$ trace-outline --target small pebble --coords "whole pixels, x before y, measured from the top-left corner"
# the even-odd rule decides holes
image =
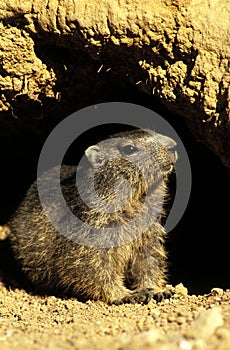
[[[185,296],[189,295],[188,294],[188,289],[185,287],[184,286],[181,282],[180,284],[179,284],[175,286],[176,292],[177,293],[179,293]]]
[[[222,296],[224,293],[223,289],[219,288],[214,288],[211,290],[211,294],[214,296]]]
[[[221,309],[218,307],[214,307],[216,308],[209,309],[201,312],[196,320],[192,322],[192,323],[189,330],[189,336],[197,338],[197,334],[199,334],[199,338],[205,340],[206,340],[215,333],[215,332],[217,328],[222,326],[223,324],[223,318],[221,313]]]
[[[179,346],[181,350],[191,350],[193,346],[192,345],[190,342],[184,339],[180,342]]]
[[[9,236],[10,232],[10,231],[9,227],[5,226],[0,226],[0,240],[4,240]]]

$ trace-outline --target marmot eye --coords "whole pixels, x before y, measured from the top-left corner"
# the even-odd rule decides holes
[[[130,155],[138,151],[138,148],[133,145],[127,145],[123,147],[122,148],[122,152],[125,154]]]

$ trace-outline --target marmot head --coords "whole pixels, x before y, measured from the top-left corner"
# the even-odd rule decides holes
[[[138,166],[143,165],[147,169],[158,172],[160,171],[163,177],[172,171],[173,166],[177,159],[176,142],[169,137],[154,132],[150,130],[139,129],[131,131],[117,134],[88,148],[85,153],[92,167],[102,171],[111,166],[113,162],[118,167],[120,161],[124,167],[128,163]]]
[[[136,130],[117,134],[88,148],[85,153],[90,165],[93,175],[94,188],[100,198],[111,202],[116,197],[121,203],[123,198],[126,198],[125,203],[129,197],[128,206],[137,207],[143,202],[145,195],[155,192],[161,188],[161,193],[163,193],[165,179],[172,170],[177,157],[175,141],[168,137],[154,132],[150,130],[144,130],[138,129]]]

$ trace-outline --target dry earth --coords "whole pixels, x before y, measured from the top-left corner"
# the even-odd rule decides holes
[[[212,350],[230,350],[230,290],[215,288],[207,295],[190,295],[185,287],[181,284],[172,289],[175,294],[168,300],[158,303],[152,299],[148,305],[130,304],[117,306],[115,305],[109,306],[104,303],[89,301],[85,303],[79,302],[75,299],[63,299],[52,296],[42,296],[31,294],[20,288],[8,288],[0,281],[0,349],[8,350],[12,349],[25,350],[31,349],[35,350],[81,349],[93,350],[100,349],[120,350],[143,349],[170,350],[199,350],[203,349]],[[4,239],[6,235],[4,230],[0,231],[0,239]]]
[[[176,294],[170,299],[157,304],[153,299],[148,305],[133,305],[109,306],[101,302],[93,302],[81,303],[74,299],[60,299],[52,296],[44,297],[31,295],[20,289],[8,290],[1,284],[0,289],[0,349],[40,349],[108,349],[113,350],[130,349],[145,349],[170,350],[179,349],[183,350],[198,349],[213,349],[230,350],[230,291],[214,289],[210,295],[196,296],[189,296],[185,287],[179,285],[175,288]]]

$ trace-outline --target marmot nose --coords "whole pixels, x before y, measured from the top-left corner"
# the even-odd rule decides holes
[[[176,144],[171,146],[167,149],[169,155],[170,155],[171,158],[173,163],[177,163],[176,162],[178,158],[178,154],[176,148]]]
[[[174,164],[177,160],[178,156],[176,149],[177,145],[176,141],[175,141],[171,138],[167,136],[161,134],[157,134],[156,136],[158,141],[165,149],[170,156],[171,158],[171,160]]]
[[[175,164],[178,157],[176,149],[176,143],[174,144],[172,144],[170,148],[169,146],[167,149],[162,150],[162,155],[164,155],[164,160],[161,165],[161,170],[165,175],[169,173],[173,170]]]
[[[152,130],[145,129],[146,132],[150,134],[148,135],[152,135],[153,136],[149,138],[149,142],[151,145],[155,145],[156,148],[156,142],[160,144],[164,149],[170,157],[170,162],[174,163],[176,162],[178,158],[178,154],[176,150],[177,146],[177,144],[175,140],[168,136],[151,131]]]

